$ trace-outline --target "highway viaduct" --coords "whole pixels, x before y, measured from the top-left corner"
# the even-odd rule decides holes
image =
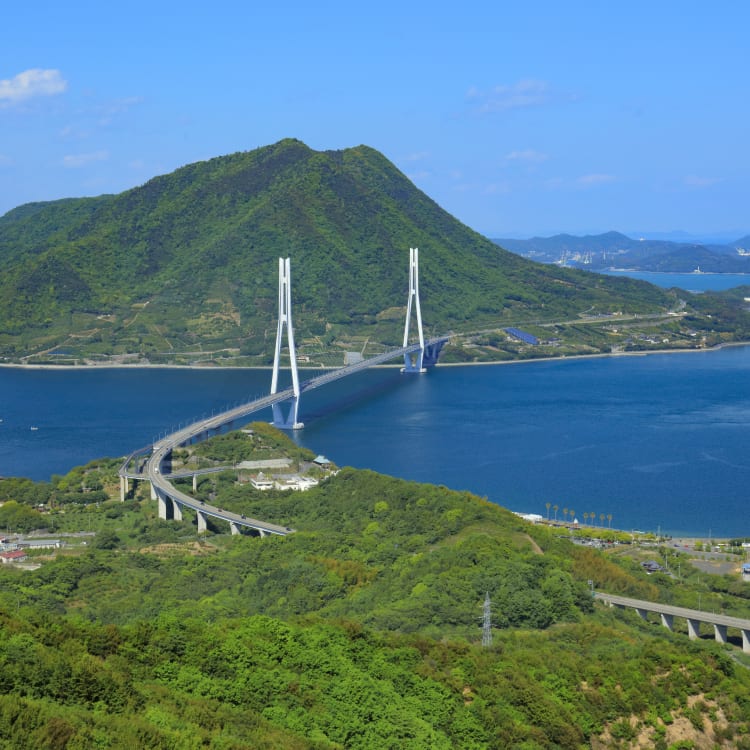
[[[645,621],[650,613],[655,613],[659,615],[661,624],[670,630],[674,631],[674,618],[685,619],[687,626],[688,637],[693,640],[700,637],[700,627],[702,623],[713,626],[715,640],[720,643],[727,643],[727,632],[729,627],[740,631],[742,640],[742,648],[745,653],[750,653],[750,620],[703,611],[609,594],[601,592],[596,592],[593,598],[609,606],[634,609]]]

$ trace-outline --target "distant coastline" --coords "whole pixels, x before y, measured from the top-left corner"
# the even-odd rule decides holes
[[[602,358],[612,357],[613,358],[667,354],[709,353],[732,347],[750,346],[750,341],[737,341],[735,342],[725,342],[709,348],[676,348],[585,354],[568,355],[482,362],[438,362],[440,367],[462,367],[506,365]],[[7,368],[38,370],[55,370],[156,369],[170,369],[218,371],[233,370],[272,370],[272,365],[214,365],[210,364],[188,365],[140,363],[93,363],[72,365],[68,364],[46,364],[0,363],[0,367]],[[336,367],[327,368],[298,366],[298,370],[316,372],[328,369],[340,369]],[[401,363],[376,366],[383,369],[401,367]]]

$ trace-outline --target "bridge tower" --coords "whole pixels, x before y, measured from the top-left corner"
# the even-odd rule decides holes
[[[410,248],[409,285],[409,289],[403,346],[407,347],[409,343],[409,333],[411,321],[413,299],[415,302],[417,325],[420,348],[417,352],[404,355],[404,366],[401,372],[412,373],[423,373],[427,369],[422,365],[425,352],[425,348],[420,305],[418,279],[418,248]]]
[[[286,326],[292,378],[293,396],[287,417],[284,419],[281,404],[273,404],[273,425],[281,429],[301,429],[304,423],[298,422],[298,411],[300,392],[292,321],[291,304],[291,290],[290,259],[279,258],[279,309],[275,353],[271,389],[271,395],[278,393],[278,380],[284,327]]]

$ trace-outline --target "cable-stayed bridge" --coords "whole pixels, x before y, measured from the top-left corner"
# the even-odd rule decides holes
[[[180,428],[154,444],[136,450],[127,457],[120,468],[121,501],[125,499],[130,480],[145,480],[150,482],[152,499],[158,500],[159,518],[181,520],[183,509],[188,508],[196,513],[199,533],[206,531],[209,517],[229,522],[232,534],[239,534],[242,527],[251,529],[263,536],[269,534],[286,535],[294,529],[250,518],[209,505],[176,488],[170,480],[178,478],[176,474],[165,473],[164,469],[174,448],[205,439],[225,427],[266,409],[272,408],[274,425],[283,429],[299,429],[304,425],[297,420],[301,394],[372,367],[400,358],[404,360],[403,373],[422,373],[437,363],[442,348],[449,339],[446,335],[424,340],[418,289],[418,250],[413,247],[410,251],[409,292],[403,346],[344,367],[339,368],[300,382],[297,368],[291,310],[291,280],[289,259],[279,259],[279,312],[273,372],[270,394]],[[283,338],[286,330],[288,344],[292,385],[280,390],[278,386]],[[412,310],[416,315],[418,341],[409,343]],[[187,474],[181,472],[179,477],[192,476],[194,492],[197,475],[216,470],[201,470]],[[290,401],[288,414],[285,418],[281,406]]]

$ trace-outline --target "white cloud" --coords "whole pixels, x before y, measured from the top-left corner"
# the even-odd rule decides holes
[[[550,97],[549,85],[545,82],[533,79],[523,79],[512,85],[499,85],[487,92],[483,92],[475,87],[471,87],[467,92],[467,99],[478,103],[477,111],[483,114],[499,112],[536,106],[546,103]]]
[[[101,151],[72,155],[66,155],[62,161],[63,166],[67,168],[79,168],[94,162],[104,161],[109,158],[109,153],[104,150],[99,150]]]
[[[40,69],[36,68],[23,71],[11,79],[0,79],[0,103],[12,103],[40,96],[54,95],[64,92],[67,88],[67,83],[58,69]]]
[[[422,151],[420,152],[414,152],[404,157],[402,161],[411,162],[421,161],[430,157],[430,153],[426,151]]]
[[[483,193],[488,195],[499,194],[508,194],[512,191],[510,186],[506,181],[501,183],[491,183],[484,186]]]
[[[693,175],[685,177],[684,184],[690,187],[703,188],[710,187],[722,181],[720,178],[714,178],[700,177]]]
[[[133,107],[142,103],[144,98],[133,96],[114,100],[100,107],[100,114],[99,125],[109,125],[118,116],[127,112]]]
[[[576,185],[583,187],[590,187],[610,183],[616,179],[613,175],[597,173],[590,174],[579,177],[576,181]]]
[[[523,150],[515,150],[507,154],[504,158],[508,161],[514,161],[530,163],[540,163],[545,161],[548,159],[548,155],[531,149],[527,149]]]

